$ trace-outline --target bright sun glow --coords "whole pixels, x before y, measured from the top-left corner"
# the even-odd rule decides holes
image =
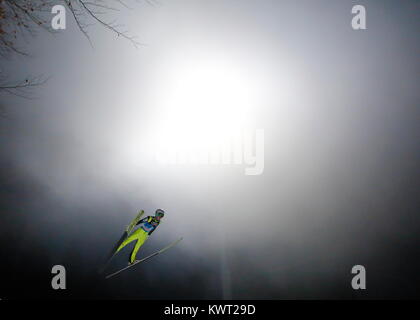
[[[159,128],[155,137],[157,146],[160,151],[170,150],[202,152],[206,153],[217,148],[237,134],[239,130],[252,125],[255,113],[261,100],[261,86],[257,77],[248,66],[242,66],[221,61],[208,60],[190,61],[183,63],[179,63],[165,70],[167,76],[160,84],[159,91],[165,95],[159,97],[158,110]]]

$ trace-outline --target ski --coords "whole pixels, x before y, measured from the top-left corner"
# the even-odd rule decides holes
[[[177,240],[160,250],[146,257],[139,260],[137,260],[132,264],[128,265],[128,266],[117,271],[113,273],[106,276],[105,278],[108,279],[134,266],[135,265],[145,261],[159,254],[160,254],[174,246],[182,240],[183,239],[181,236],[181,238]]]
[[[144,210],[141,210],[138,214],[129,225],[128,225],[126,229],[127,237],[129,236],[132,231],[135,227],[136,225],[141,219],[144,213]]]
[[[99,273],[103,273],[103,272],[115,255],[116,251],[124,240],[129,236],[136,225],[141,219],[144,214],[144,210],[141,210],[128,226],[127,225],[126,229],[120,238],[107,256],[102,266],[99,270]]]

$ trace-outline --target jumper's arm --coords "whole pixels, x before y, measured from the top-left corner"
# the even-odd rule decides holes
[[[137,225],[141,224],[148,221],[149,217],[145,217],[147,218],[144,218],[138,221],[136,224]]]

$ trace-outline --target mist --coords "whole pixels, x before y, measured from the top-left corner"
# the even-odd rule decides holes
[[[354,31],[351,27],[353,1],[185,1],[178,0],[122,11],[124,24],[145,44],[138,48],[98,27],[92,28],[93,49],[69,19],[68,29],[57,35],[40,34],[29,43],[32,58],[2,62],[2,68],[17,77],[29,74],[52,75],[32,101],[4,95],[1,103],[6,117],[0,120],[0,186],[2,215],[1,232],[2,279],[1,296],[5,298],[224,299],[261,299],[388,298],[417,296],[419,260],[413,257],[418,249],[418,126],[419,22],[414,13],[416,1],[357,1],[368,10],[368,30]],[[254,176],[244,174],[245,165],[160,165],[155,158],[156,144],[172,137],[212,137],[215,132],[224,138],[227,128],[264,129],[264,171]],[[184,240],[170,251],[107,281],[97,274],[98,267],[130,221],[141,208],[151,215],[157,207],[167,211],[162,223],[138,254],[149,254],[182,236]],[[69,289],[58,293],[50,288],[51,268],[58,263],[66,266]],[[369,291],[356,293],[350,286],[352,266],[366,266]],[[197,86],[193,90],[185,75],[188,68],[217,71],[215,81],[203,83],[199,72],[192,77]],[[228,77],[239,89],[228,88],[223,100],[216,84]],[[129,249],[111,265],[111,270],[126,265]]]

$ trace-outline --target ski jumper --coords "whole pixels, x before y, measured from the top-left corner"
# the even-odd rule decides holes
[[[130,256],[130,263],[134,262],[136,258],[136,255],[139,249],[153,232],[157,227],[159,225],[160,221],[154,217],[149,216],[139,221],[136,225],[142,225],[122,242],[116,252],[118,252],[128,244],[133,241],[137,240],[134,248]]]

